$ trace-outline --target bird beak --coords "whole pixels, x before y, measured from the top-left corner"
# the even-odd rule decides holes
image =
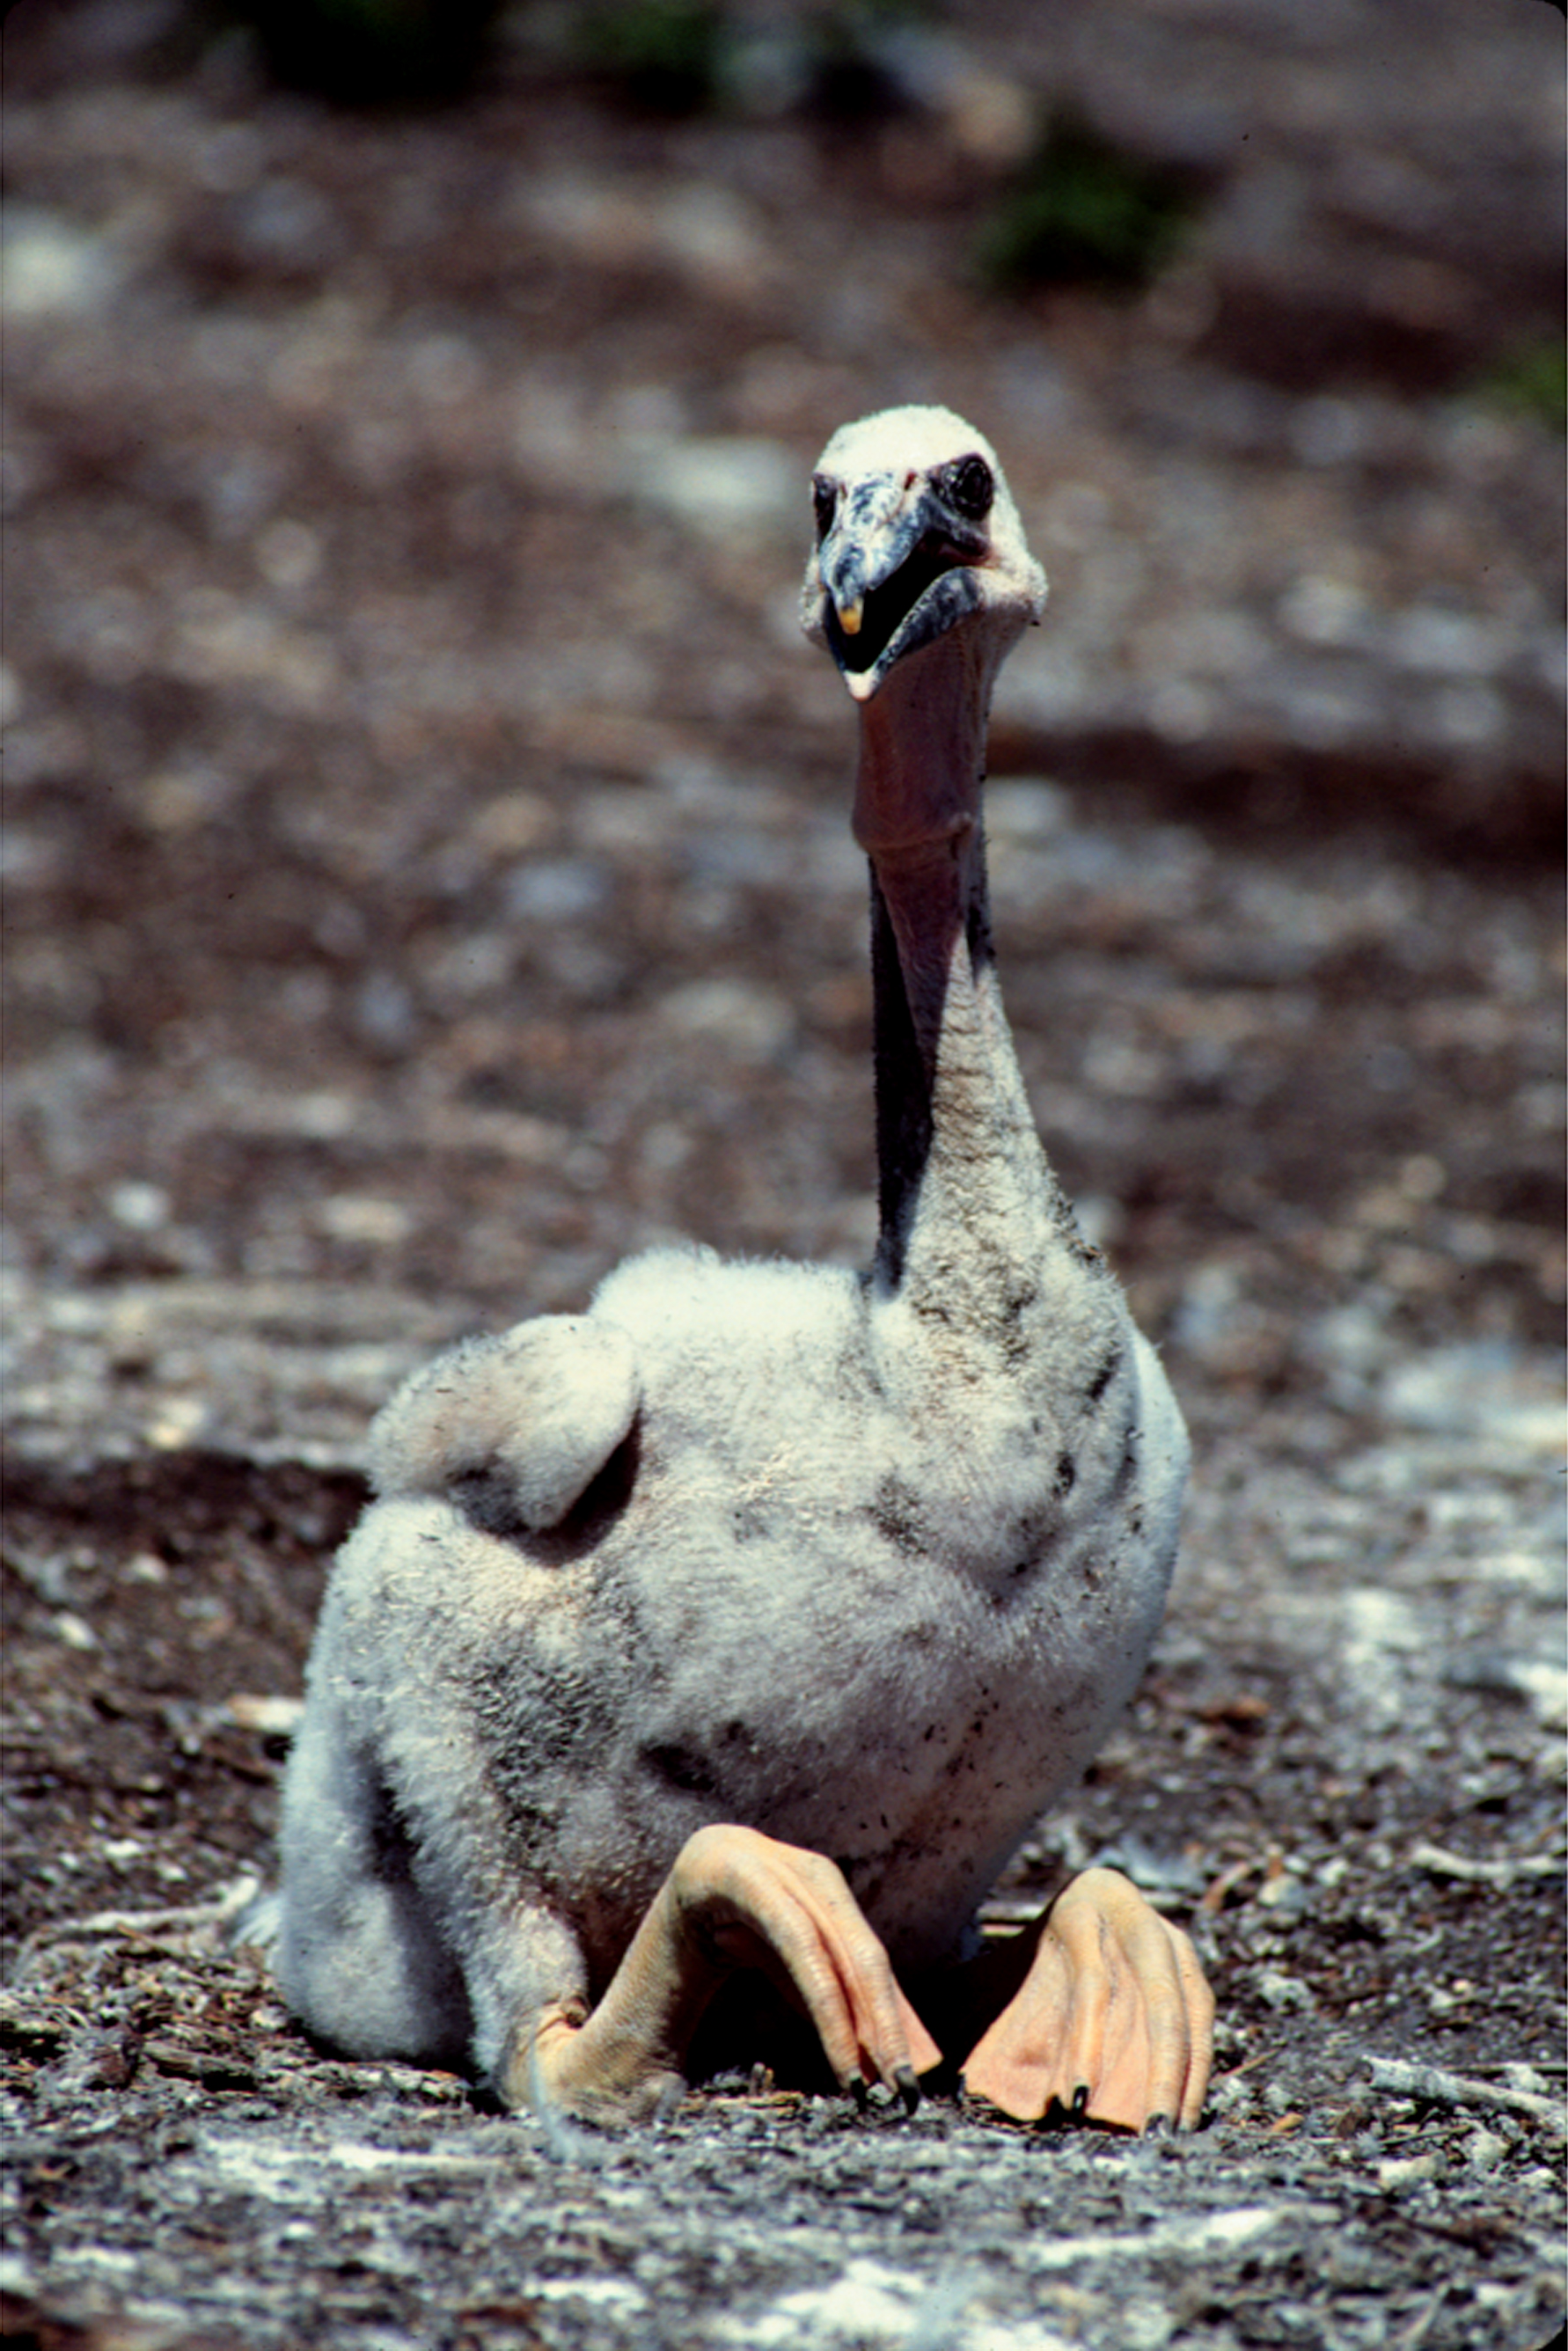
[[[827,646],[857,702],[870,701],[897,662],[938,638],[986,601],[975,566],[988,552],[984,533],[961,534],[925,489],[912,491],[894,476],[859,480],[846,486],[832,525],[817,549],[808,573],[802,616],[809,634]]]

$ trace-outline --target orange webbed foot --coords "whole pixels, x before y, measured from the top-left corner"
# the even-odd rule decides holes
[[[1036,2121],[1052,2112],[1133,2131],[1197,2125],[1212,2063],[1214,2001],[1188,1936],[1162,1917],[1121,1873],[1097,1866],[1068,1885],[1045,1914],[1024,1982],[972,2050],[962,2074],[967,2092],[1017,2120]]]
[[[809,2015],[836,2080],[856,2095],[880,2082],[912,2105],[919,2100],[918,2077],[940,2063],[940,2051],[895,1980],[885,1952],[834,1863],[740,1826],[716,1823],[688,1839],[597,2008],[587,2017],[559,2008],[543,2012],[526,2045],[509,2061],[500,2089],[509,2104],[549,2104],[568,2113],[598,2119],[631,2119],[655,2110],[679,2079],[692,2035],[719,1984],[737,1968],[758,1968],[768,1975]]]

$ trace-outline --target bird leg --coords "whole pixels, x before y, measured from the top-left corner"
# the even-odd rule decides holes
[[[1018,1986],[976,2044],[962,2070],[966,2091],[1018,2120],[1037,2121],[1053,2108],[1074,2117],[1128,2129],[1197,2125],[1212,2063],[1214,2000],[1187,1935],[1164,1919],[1118,1871],[1095,1866],[1065,1886],[1037,1923],[1002,1948],[998,1959]]]
[[[918,2098],[917,2076],[940,2063],[940,2052],[894,1980],[885,1952],[834,1863],[738,1825],[715,1824],[688,1838],[596,2009],[562,2001],[542,2011],[515,2041],[498,2071],[497,2088],[507,2105],[551,2105],[591,2120],[632,2120],[654,2111],[680,2086],[685,2054],[703,2012],[726,1977],[737,1968],[760,1968],[806,2011],[837,2081],[858,2095],[873,2080],[895,2089],[911,2107]]]

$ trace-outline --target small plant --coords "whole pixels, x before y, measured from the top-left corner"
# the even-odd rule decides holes
[[[1151,282],[1170,258],[1196,206],[1196,191],[1188,174],[1130,155],[1078,117],[1063,114],[1056,116],[982,228],[977,259],[985,282],[1001,291],[1019,292],[1047,285],[1092,284],[1134,290]]]
[[[716,105],[726,75],[726,53],[729,39],[721,7],[712,0],[623,0],[623,5],[597,7],[584,13],[574,33],[577,52],[590,68],[615,81],[637,105],[664,115],[682,115],[705,111]]]
[[[1476,387],[1482,397],[1526,414],[1561,434],[1568,431],[1568,343],[1552,338],[1527,346],[1489,371]]]
[[[820,0],[793,10],[756,13],[724,5],[724,0],[604,0],[602,5],[559,14],[571,57],[643,109],[668,115],[693,114],[730,106],[745,112],[758,104],[765,114],[790,110],[831,120],[853,120],[894,111],[904,102],[896,59],[888,54],[901,28],[921,22],[929,13],[929,0]]]

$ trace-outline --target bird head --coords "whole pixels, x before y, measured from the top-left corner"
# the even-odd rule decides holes
[[[912,406],[884,411],[842,427],[829,441],[811,481],[818,538],[806,569],[800,616],[807,635],[831,653],[857,703],[870,702],[895,666],[955,631],[988,639],[992,670],[1025,626],[1040,619],[1047,591],[1044,572],[1029,552],[1017,510],[988,440],[953,413],[941,407]]]

